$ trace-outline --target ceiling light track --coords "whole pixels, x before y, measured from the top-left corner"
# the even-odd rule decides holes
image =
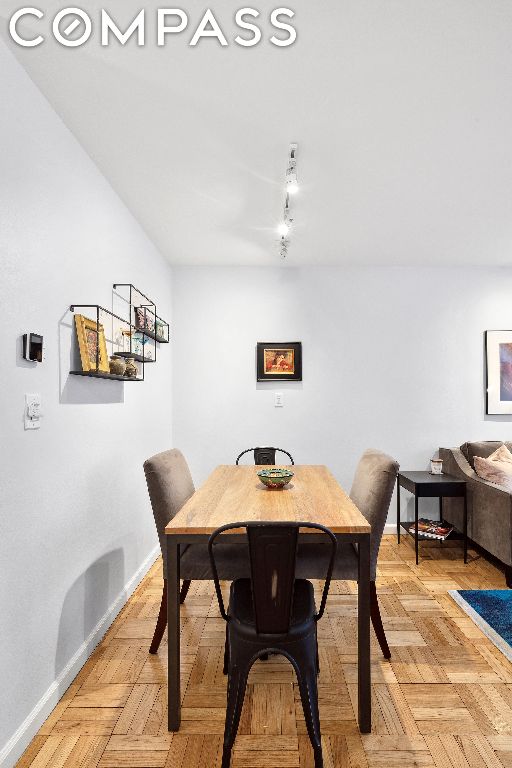
[[[290,242],[290,235],[293,222],[290,207],[290,197],[294,195],[298,190],[297,171],[296,167],[297,163],[296,156],[298,147],[297,143],[291,143],[289,151],[288,162],[285,179],[285,198],[282,223],[278,226],[278,232],[280,236],[280,254],[282,258],[286,258]]]

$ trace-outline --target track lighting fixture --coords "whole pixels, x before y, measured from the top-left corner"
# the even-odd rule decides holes
[[[284,205],[283,220],[278,228],[278,232],[281,238],[280,243],[280,254],[283,259],[287,256],[289,243],[289,238],[293,219],[290,212],[290,196],[294,195],[298,190],[298,186],[296,168],[296,155],[298,144],[292,143],[290,147],[285,180],[285,200]]]

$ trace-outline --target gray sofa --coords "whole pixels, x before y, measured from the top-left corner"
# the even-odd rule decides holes
[[[486,458],[504,443],[512,452],[512,443],[496,441],[494,442],[466,442],[458,448],[439,448],[439,458],[443,460],[443,472],[465,480],[467,484],[468,512],[468,535],[474,542],[499,560],[504,565],[507,586],[512,587],[512,493],[497,485],[484,480],[477,475],[474,469],[474,456]],[[462,531],[463,499],[445,498],[443,502],[443,517]]]

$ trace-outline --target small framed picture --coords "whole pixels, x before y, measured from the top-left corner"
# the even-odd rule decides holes
[[[137,328],[151,333],[155,333],[155,315],[153,311],[144,306],[139,307],[134,307],[135,317],[135,324]]]
[[[75,323],[82,368],[83,371],[101,371],[109,374],[109,363],[106,345],[105,335],[103,325],[80,314],[75,314]]]
[[[512,414],[512,330],[491,330],[485,332],[486,360],[486,413],[490,415]]]
[[[302,347],[301,342],[276,343],[274,342],[258,342],[257,345],[256,365],[257,369],[257,381],[302,381]]]
[[[168,324],[163,321],[159,318],[156,318],[155,326],[155,330],[156,340],[160,342],[169,342],[169,328]]]

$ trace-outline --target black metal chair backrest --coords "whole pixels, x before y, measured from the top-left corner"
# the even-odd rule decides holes
[[[258,447],[247,449],[240,453],[236,460],[236,465],[238,465],[241,457],[247,453],[253,452],[255,465],[275,465],[275,460],[276,452],[280,452],[286,454],[290,460],[291,465],[294,465],[294,461],[290,453],[284,449],[271,447]]]
[[[253,603],[256,629],[257,633],[274,634],[283,634],[289,632],[291,617],[294,588],[295,565],[297,549],[298,527],[285,525],[282,526],[247,526],[249,546]]]
[[[220,534],[230,530],[245,529],[248,538],[254,614],[257,632],[265,634],[286,634],[290,628],[295,579],[295,566],[299,528],[305,528],[318,531],[330,537],[331,555],[326,574],[320,608],[315,617],[318,621],[323,615],[328,594],[336,552],[337,542],[335,535],[327,528],[319,524],[300,522],[241,522],[224,525],[212,533],[209,539],[208,548],[216,592],[222,617],[228,622],[229,618],[226,613],[213,551],[215,541]]]

